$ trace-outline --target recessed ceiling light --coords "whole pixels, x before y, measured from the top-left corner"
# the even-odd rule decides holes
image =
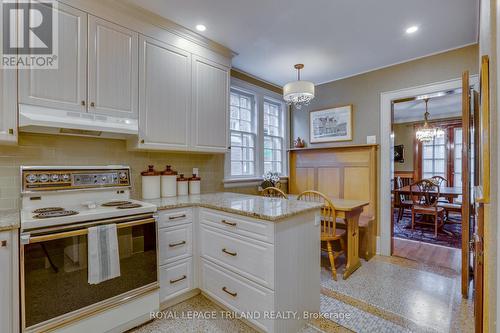
[[[419,27],[415,25],[416,26],[411,26],[406,29],[406,33],[408,34],[412,34],[418,31],[419,29]]]
[[[197,26],[196,24],[196,28],[198,31],[202,31],[201,32],[206,30],[206,26],[202,24],[198,24]]]

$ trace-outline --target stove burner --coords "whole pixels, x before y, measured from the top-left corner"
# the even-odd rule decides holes
[[[46,207],[44,208],[40,208],[33,211],[34,214],[45,213],[52,212],[61,211],[65,210],[61,207]]]
[[[142,205],[141,204],[133,203],[128,203],[130,204],[125,204],[115,207],[118,209],[124,209],[135,208],[142,207]]]
[[[111,201],[109,202],[103,203],[102,206],[107,207],[121,206],[124,205],[132,204],[132,202],[128,201]]]
[[[53,211],[43,212],[35,215],[34,218],[41,219],[57,217],[62,217],[66,216],[75,215],[79,213],[76,211],[60,210],[56,210],[58,211]]]

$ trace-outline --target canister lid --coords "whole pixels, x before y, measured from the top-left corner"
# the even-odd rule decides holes
[[[195,174],[192,174],[192,177],[188,180],[193,181],[199,181],[202,179]]]
[[[184,174],[180,174],[178,178],[177,177],[177,181],[188,181],[189,179],[184,177]]]
[[[155,171],[153,165],[149,165],[148,168],[148,170],[141,172],[141,175],[144,176],[155,176],[159,175],[159,172]]]
[[[165,170],[161,172],[161,175],[169,176],[173,175],[177,175],[177,171],[172,170],[170,165],[167,165]]]

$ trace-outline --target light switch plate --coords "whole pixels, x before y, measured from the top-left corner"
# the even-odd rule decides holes
[[[366,141],[367,139],[367,144],[376,144],[376,136],[374,135],[370,136],[367,136]]]

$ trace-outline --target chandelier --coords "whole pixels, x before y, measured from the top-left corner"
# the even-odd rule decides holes
[[[428,104],[429,98],[426,98],[425,100],[424,98],[425,104],[424,125],[420,128],[417,130],[416,135],[417,140],[421,142],[429,142],[433,140],[437,137],[441,137],[444,136],[444,132],[441,128],[435,127],[430,124],[429,123],[429,118],[430,114],[428,111]]]
[[[302,106],[307,106],[310,102],[315,96],[315,88],[313,83],[308,81],[302,81],[300,78],[300,70],[304,68],[304,64],[297,64],[293,67],[298,70],[298,80],[286,84],[283,89],[283,97],[286,102],[290,105],[294,105],[296,109],[301,109]]]

